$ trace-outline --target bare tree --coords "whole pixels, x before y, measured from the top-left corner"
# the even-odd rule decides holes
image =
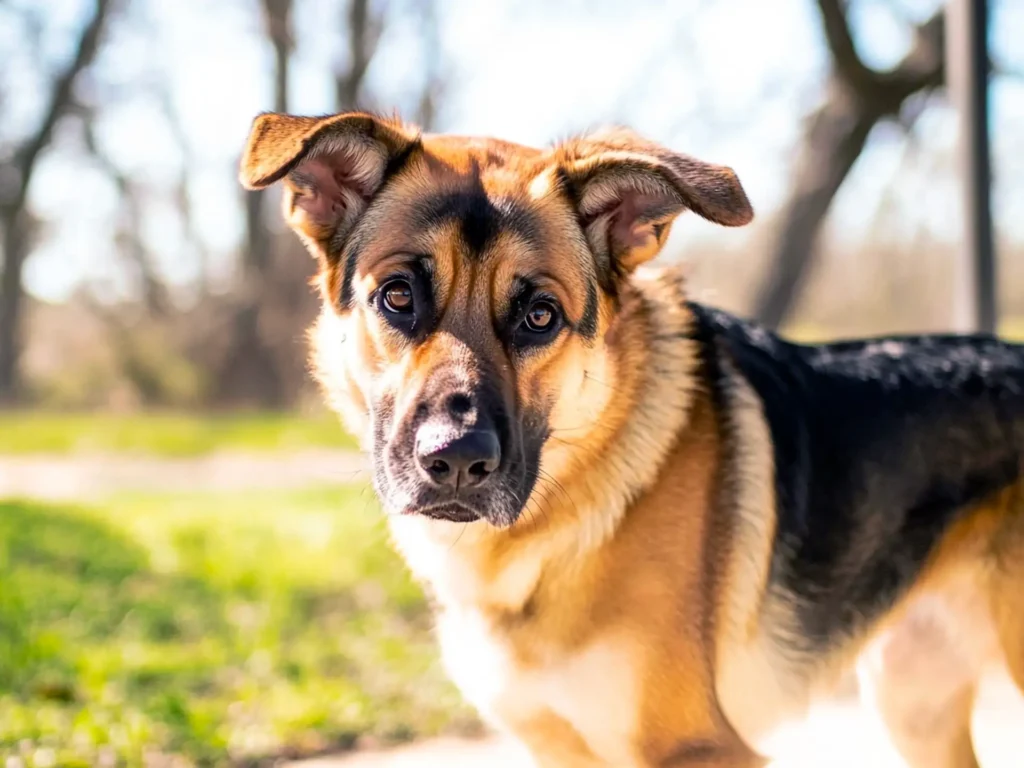
[[[0,403],[14,403],[20,392],[19,360],[22,344],[22,317],[24,305],[23,270],[30,246],[31,219],[26,207],[27,196],[40,157],[50,142],[57,124],[72,107],[75,84],[83,71],[87,69],[95,59],[114,4],[113,0],[96,0],[92,14],[82,29],[71,57],[53,81],[39,125],[9,157],[0,164],[0,223],[2,227],[3,269],[0,279]]]
[[[384,17],[381,11],[374,11],[369,0],[349,0],[347,20],[349,51],[349,62],[336,75],[336,103],[339,111],[354,110],[362,104],[363,85],[370,65],[376,52],[384,27]]]
[[[199,271],[197,290],[198,295],[205,298],[209,292],[210,253],[207,245],[199,231],[193,212],[193,203],[190,193],[193,182],[193,170],[197,163],[195,153],[180,116],[174,105],[170,90],[166,82],[162,82],[155,88],[166,123],[182,155],[182,163],[174,191],[174,204],[180,218],[185,239],[192,247],[196,254]]]
[[[286,405],[290,395],[288,372],[284,370],[295,355],[293,349],[281,349],[282,345],[293,347],[300,345],[282,324],[286,303],[291,311],[302,311],[296,305],[295,284],[311,295],[306,287],[312,262],[304,260],[290,266],[281,264],[285,256],[291,258],[298,247],[291,238],[282,241],[268,225],[268,217],[276,214],[267,201],[276,199],[276,190],[245,193],[246,237],[242,262],[242,281],[232,320],[232,339],[217,377],[218,399],[223,402],[244,403],[274,408]],[[345,5],[342,23],[348,42],[348,61],[335,73],[335,94],[338,110],[355,109],[362,105],[365,78],[379,44],[385,24],[384,7],[365,0],[351,0]],[[274,110],[285,113],[289,108],[289,74],[291,55],[294,47],[293,0],[261,0],[265,33],[274,51]]]
[[[273,253],[273,234],[267,225],[268,208],[266,191],[245,192],[246,237],[242,259],[242,276],[240,296],[233,320],[233,339],[218,375],[218,398],[223,401],[242,401],[266,407],[276,408],[284,405],[285,393],[273,353],[260,327],[261,307],[266,296]],[[289,106],[289,83],[290,63],[294,40],[292,18],[293,0],[260,0],[265,32],[274,52],[274,111],[287,113]]]
[[[909,52],[893,70],[879,71],[868,67],[859,55],[848,22],[848,4],[843,0],[817,0],[831,61],[824,100],[807,121],[795,165],[790,196],[781,214],[781,224],[766,282],[758,294],[755,313],[763,323],[775,328],[785,321],[800,292],[813,259],[815,243],[833,200],[865,146],[870,132],[881,120],[899,115],[910,97],[944,85],[944,16],[941,11],[914,29],[914,42]]]
[[[447,79],[446,75],[438,4],[433,0],[423,0],[417,5],[420,15],[420,29],[423,37],[424,53],[423,69],[424,79],[420,96],[414,115],[414,121],[426,131],[436,128],[438,105],[443,99]]]
[[[95,116],[92,110],[82,108],[78,110],[84,124],[84,136],[86,148],[99,167],[110,179],[115,186],[122,204],[121,219],[117,224],[115,238],[118,249],[128,265],[139,279],[144,308],[153,317],[162,317],[168,314],[170,307],[167,287],[160,277],[152,256],[145,244],[142,232],[143,204],[146,193],[142,186],[123,172],[103,150],[95,132]]]
[[[217,399],[223,403],[256,405],[273,408],[284,407],[295,394],[294,370],[300,371],[304,350],[298,321],[316,308],[309,282],[314,262],[297,257],[301,247],[290,234],[281,235],[268,225],[271,216],[279,216],[271,204],[278,200],[276,189],[246,194],[245,205],[247,230],[242,259],[242,279],[231,310],[229,343],[215,375]],[[346,57],[334,71],[335,108],[340,111],[373,108],[373,94],[367,93],[366,78],[379,51],[389,17],[397,9],[397,0],[345,0],[338,21],[346,42]],[[264,33],[274,53],[274,110],[284,112],[289,111],[289,70],[295,35],[292,20],[295,0],[261,0]],[[433,0],[415,0],[409,3],[423,21],[418,31],[423,36],[424,74],[416,105],[416,117],[433,122],[443,78],[439,22]]]
[[[344,66],[340,67],[335,76],[336,108],[341,111],[367,108],[368,96],[365,91],[365,83],[369,69],[380,48],[380,44],[387,22],[387,14],[401,10],[394,1],[373,3],[369,0],[349,0],[346,15],[349,57]],[[438,2],[434,0],[412,0],[407,7],[409,12],[415,14],[423,48],[422,59],[423,81],[420,87],[419,97],[412,113],[415,122],[426,129],[433,127],[439,102],[442,97],[446,78],[444,67]]]

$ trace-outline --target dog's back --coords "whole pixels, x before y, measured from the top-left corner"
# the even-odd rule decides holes
[[[1024,445],[1024,348],[984,336],[927,336],[882,338],[813,346],[788,343],[762,329],[716,310],[693,306],[702,332],[719,354],[728,355],[760,397],[773,440],[778,516],[771,578],[800,598],[802,637],[817,650],[856,630],[857,622],[871,622],[914,583],[938,542],[961,513],[1013,483],[1021,474]]]
[[[714,389],[724,397],[739,377],[756,392],[771,437],[776,513],[770,567],[764,593],[785,604],[785,625],[766,628],[785,637],[787,657],[804,658],[812,666],[833,655],[845,656],[906,614],[915,625],[927,624],[931,646],[914,643],[912,665],[905,652],[889,653],[889,670],[870,687],[875,693],[887,689],[881,708],[902,702],[891,719],[909,723],[907,701],[929,708],[966,695],[967,704],[956,717],[969,719],[969,702],[980,667],[1004,652],[1021,682],[1022,640],[1019,590],[1024,578],[1024,521],[1019,500],[1024,441],[1024,348],[987,336],[904,336],[815,345],[797,345],[721,311],[691,303]],[[945,760],[952,749],[942,742],[950,733],[922,731],[901,741],[900,726],[890,723],[905,753],[922,749]],[[905,645],[906,629],[889,634],[890,646]],[[931,601],[927,615],[918,607]],[[891,668],[898,658],[899,675]]]

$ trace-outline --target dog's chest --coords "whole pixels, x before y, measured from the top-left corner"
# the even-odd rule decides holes
[[[524,661],[522,650],[477,610],[448,609],[440,618],[438,627],[446,670],[465,696],[489,720],[498,727],[516,729],[516,725],[555,716],[569,723],[596,754],[614,765],[629,766],[637,763],[634,751],[639,706],[638,665],[626,642],[611,636],[597,639],[571,652],[529,647],[530,662]]]

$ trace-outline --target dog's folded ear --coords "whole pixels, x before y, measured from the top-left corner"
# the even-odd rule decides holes
[[[254,120],[240,166],[239,180],[247,189],[260,189],[285,179],[284,211],[286,219],[316,255],[329,259],[336,257],[340,245],[381,185],[397,158],[406,156],[418,143],[418,132],[402,123],[362,113],[345,113],[327,117],[303,117],[265,112]]]
[[[616,272],[626,273],[656,255],[664,243],[673,220],[688,208],[707,220],[726,226],[743,226],[753,219],[753,210],[735,173],[729,168],[704,162],[669,150],[626,129],[613,129],[566,141],[554,149],[554,160],[571,187],[589,241],[599,260]]]

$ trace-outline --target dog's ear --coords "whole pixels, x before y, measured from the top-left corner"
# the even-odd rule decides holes
[[[658,253],[665,241],[672,222],[686,208],[706,219],[725,226],[741,226],[753,220],[753,210],[736,175],[730,168],[706,163],[685,155],[673,152],[626,129],[614,129],[567,141],[554,148],[555,162],[568,182],[589,242],[602,265],[619,274],[629,272]]]
[[[284,212],[288,222],[315,254],[326,259],[335,258],[342,242],[379,188],[398,158],[405,157],[419,142],[417,131],[399,122],[361,113],[347,113],[326,117],[303,117],[265,112],[254,120],[240,166],[239,180],[247,189],[260,189],[285,179]]]

